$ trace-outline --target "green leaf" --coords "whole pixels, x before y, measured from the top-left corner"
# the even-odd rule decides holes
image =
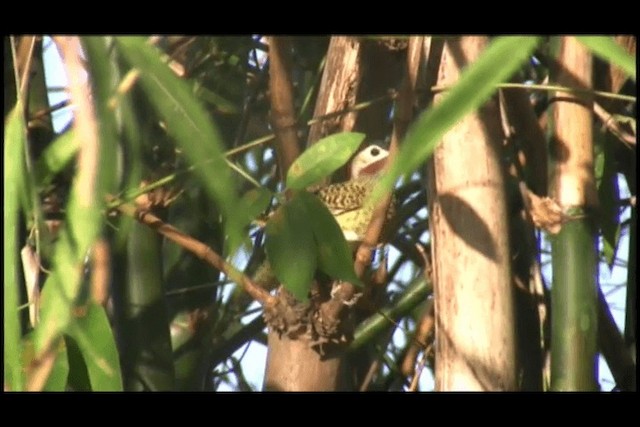
[[[76,318],[69,329],[69,335],[74,339],[82,353],[91,385],[92,391],[123,391],[123,385],[119,357],[110,324],[104,308],[96,303],[91,302],[86,307],[86,312]]]
[[[66,329],[70,320],[73,303],[81,289],[81,269],[77,261],[73,245],[67,229],[63,229],[55,245],[53,260],[54,269],[45,281],[41,295],[40,321],[33,333],[34,344],[37,352],[43,351]]]
[[[273,194],[267,189],[263,187],[255,188],[248,191],[241,197],[241,211],[248,216],[249,220],[253,220],[265,211],[269,205],[273,196]]]
[[[297,195],[300,202],[304,204],[304,208],[306,212],[305,217],[311,225],[317,247],[318,255],[318,263],[319,269],[335,279],[340,279],[361,287],[364,286],[355,273],[352,252],[340,227],[333,216],[322,202],[317,197],[310,193],[303,191]]]
[[[53,392],[58,391],[65,391],[66,389],[69,370],[69,366],[67,348],[64,341],[61,339],[57,345],[55,360],[45,384],[43,387],[43,391],[49,391]],[[22,343],[23,349],[23,366],[28,366],[34,362],[35,352],[32,333],[28,333],[24,338]]]
[[[98,128],[98,152],[89,151],[89,155],[94,156],[97,163],[93,185],[90,192],[92,200],[86,198],[87,191],[82,189],[88,176],[87,171],[78,168],[74,178],[68,202],[65,208],[66,216],[65,227],[61,232],[54,248],[52,274],[48,277],[42,294],[41,321],[34,331],[34,342],[37,353],[43,351],[63,333],[69,324],[74,303],[82,289],[82,267],[91,247],[99,236],[105,220],[104,211],[106,194],[115,190],[116,179],[116,149],[117,145],[115,119],[107,105],[113,88],[105,37],[85,37],[83,45],[92,78],[93,100]],[[81,142],[76,142],[77,146],[81,146]],[[73,133],[76,138],[81,135]]]
[[[577,39],[596,55],[607,61],[619,67],[630,77],[635,81],[636,79],[636,58],[625,51],[623,47],[616,43],[614,38],[610,36],[578,36]]]
[[[3,222],[4,230],[3,246],[4,292],[4,380],[5,388],[14,391],[22,391],[25,385],[21,351],[21,330],[18,310],[20,281],[18,279],[18,262],[19,244],[18,240],[19,196],[23,187],[25,170],[24,159],[24,148],[26,141],[26,125],[24,121],[22,103],[18,102],[15,107],[9,114],[5,124],[4,141],[4,195],[3,200],[4,218]]]
[[[356,151],[366,136],[362,133],[348,132],[342,133],[334,134],[322,139],[308,149],[295,160],[287,172],[287,188],[294,189],[303,189],[317,182],[327,176],[346,163]]]
[[[61,172],[74,158],[79,148],[79,141],[75,136],[75,129],[70,129],[57,137],[52,143],[47,146],[38,160],[35,166],[36,182],[37,186],[41,188],[49,185],[57,173]]]
[[[87,367],[80,349],[79,348],[77,342],[71,337],[65,334],[64,339],[67,348],[69,368],[68,381],[68,389],[73,391],[84,392],[92,391],[91,384],[87,370]]]
[[[209,194],[216,202],[223,214],[230,245],[230,254],[241,244],[244,236],[244,228],[248,223],[245,215],[238,215],[240,203],[235,191],[230,171],[225,160],[222,139],[203,107],[191,91],[189,85],[174,75],[166,64],[162,62],[160,51],[149,45],[143,37],[116,37],[116,41],[126,59],[140,72],[140,83],[154,107],[166,122],[169,134],[173,136],[191,162],[198,166],[195,171]],[[201,165],[204,160],[207,165]]]
[[[114,66],[115,61],[107,46],[107,37],[88,36],[82,38],[83,44],[87,57],[93,84],[94,103],[100,141],[99,152],[99,163],[96,187],[97,200],[103,201],[106,194],[112,194],[117,192],[117,175],[118,131],[113,108],[109,106],[112,101],[112,96],[115,91],[114,84],[114,75],[117,70]]]
[[[378,200],[381,195],[391,190],[398,177],[411,172],[431,156],[436,146],[446,132],[467,114],[479,108],[496,90],[496,85],[508,80],[512,75],[528,58],[539,42],[539,37],[519,36],[504,36],[495,38],[480,58],[463,71],[458,82],[447,93],[439,103],[421,114],[409,130],[394,162],[372,194],[373,200]]]
[[[299,197],[294,196],[290,201],[279,208],[270,218],[265,228],[265,250],[269,261],[277,278],[289,292],[302,302],[307,300],[310,287],[317,265],[317,256],[313,234],[307,221],[305,208]]]
[[[218,111],[225,114],[240,114],[240,108],[233,103],[222,96],[214,92],[199,84],[196,84],[195,91],[195,95],[211,105],[215,106]]]

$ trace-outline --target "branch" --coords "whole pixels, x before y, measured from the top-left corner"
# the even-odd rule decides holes
[[[269,84],[270,91],[272,123],[276,134],[276,149],[282,183],[284,181],[289,167],[299,155],[299,147],[296,129],[296,121],[293,103],[293,86],[291,76],[291,59],[290,55],[291,47],[290,39],[286,37],[269,37],[269,71],[270,75]]]
[[[537,194],[543,196],[547,194],[547,164],[546,137],[525,91],[509,90],[501,90],[500,93],[506,102],[500,104],[504,107],[509,124],[513,126],[514,132],[520,139],[522,151],[517,153],[519,157],[513,162],[519,164],[522,170],[528,170],[530,178],[527,182],[528,186]],[[525,174],[519,178],[524,179]]]
[[[636,145],[636,137],[625,132],[618,124],[614,117],[605,110],[601,105],[594,101],[594,111],[595,113],[609,131],[613,134],[622,142],[631,147]]]
[[[195,255],[226,275],[233,281],[238,284],[252,297],[265,307],[275,305],[278,300],[255,283],[248,277],[228,263],[210,247],[192,237],[185,234],[171,225],[165,223],[153,214],[141,210],[130,204],[121,204],[116,209],[122,213],[137,220],[155,230],[162,235]],[[112,196],[107,196],[107,203],[115,202],[117,200]]]

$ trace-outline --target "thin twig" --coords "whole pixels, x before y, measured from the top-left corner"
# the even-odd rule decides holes
[[[46,108],[45,108],[34,113],[29,119],[29,124],[39,119],[56,111],[67,107],[72,105],[70,100],[65,100]]]
[[[366,391],[373,380],[377,371],[379,370],[381,364],[380,359],[376,358],[372,362],[359,389],[360,393]]]
[[[85,76],[85,70],[80,53],[81,48],[79,37],[55,37],[54,40],[62,54],[70,85],[71,99],[76,107],[74,125],[76,132],[76,138],[82,141],[78,157],[78,168],[75,183],[79,204],[84,207],[93,206],[95,199],[95,187],[99,165],[99,149],[98,126],[92,102],[92,98],[88,83]]]
[[[555,91],[592,95],[605,98],[609,98],[623,101],[636,102],[638,98],[632,96],[608,92],[585,89],[543,84],[533,84],[511,83],[502,83],[496,85],[496,89],[520,89],[524,90]],[[447,91],[453,88],[453,86],[447,85],[440,85],[438,86],[433,86],[429,89],[434,93],[438,93]]]
[[[404,376],[408,377],[415,374],[415,362],[420,351],[426,352],[427,346],[427,338],[433,333],[435,326],[435,318],[434,303],[433,299],[429,299],[427,305],[424,310],[422,317],[416,329],[416,331],[404,358],[401,365],[401,371]]]
[[[428,357],[428,353],[432,346],[429,346],[424,350],[421,358],[418,364],[418,369],[416,369],[414,374],[410,385],[408,391],[417,391],[419,380],[426,363]]]
[[[108,244],[105,239],[101,238],[95,242],[92,253],[91,292],[92,298],[98,305],[106,306],[109,295],[109,287],[111,270],[110,253]]]
[[[636,137],[625,132],[618,124],[614,117],[605,110],[601,105],[594,101],[594,112],[607,128],[613,134],[622,142],[631,147],[636,145]]]
[[[126,215],[133,218],[155,230],[168,239],[176,243],[180,246],[198,257],[222,272],[239,285],[253,298],[264,306],[270,306],[275,305],[277,299],[269,294],[268,292],[256,284],[248,277],[227,262],[211,248],[203,243],[184,233],[172,226],[163,222],[156,216],[148,212],[141,211],[131,204],[126,203],[118,205],[117,210]],[[107,199],[107,203],[114,203],[116,199],[110,195]]]
[[[631,102],[635,102],[638,100],[633,96],[601,91],[596,91],[588,89],[567,87],[568,86],[541,84],[543,85],[533,84],[509,83],[502,83],[496,85],[497,88],[508,89],[520,89],[531,90],[552,91],[556,91],[589,95],[594,95],[598,97],[608,98]]]

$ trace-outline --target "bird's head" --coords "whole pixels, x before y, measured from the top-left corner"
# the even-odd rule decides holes
[[[378,145],[372,144],[357,154],[353,159],[351,165],[351,179],[355,179],[365,175],[376,175],[383,169],[387,161],[389,154],[389,152]]]

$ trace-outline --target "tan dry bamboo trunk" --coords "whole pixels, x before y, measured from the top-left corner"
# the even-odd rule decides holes
[[[433,256],[434,260],[436,329],[436,391],[482,391],[515,390],[517,386],[513,303],[505,194],[499,151],[502,140],[497,102],[490,100],[478,111],[465,117],[448,132],[435,150],[429,192]],[[487,37],[464,37],[447,40],[439,72],[438,85],[453,85],[458,80],[461,68],[473,62],[481,55],[487,44]]]

